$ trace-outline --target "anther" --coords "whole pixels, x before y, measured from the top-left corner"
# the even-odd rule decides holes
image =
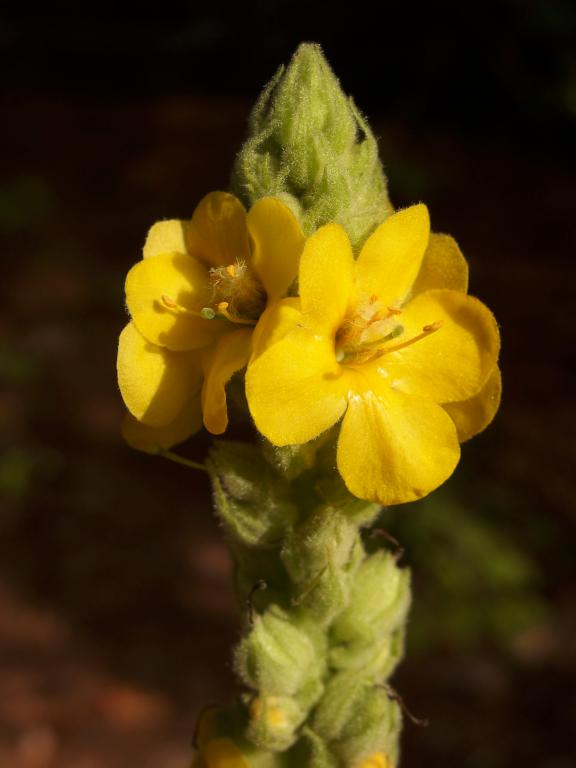
[[[387,307],[388,316],[391,316],[398,315],[402,314],[402,310],[392,307]]]
[[[216,306],[217,312],[223,317],[234,323],[244,325],[254,325],[253,321],[236,316],[233,316],[229,311],[229,302],[225,301],[219,302]]]
[[[424,334],[425,333],[431,333],[436,331],[439,330],[442,324],[440,320],[431,324],[423,326],[422,330]]]
[[[199,318],[202,317],[202,313],[192,309],[190,309],[179,304],[166,294],[161,294],[161,301],[164,306],[171,311],[188,315]]]
[[[167,308],[172,309],[178,309],[179,305],[170,297],[164,294],[161,297],[161,301]]]
[[[235,264],[231,264],[226,267],[226,271],[229,276],[233,278],[237,276],[237,270]]]
[[[205,307],[201,309],[200,315],[203,319],[210,320],[214,319],[216,316],[216,312],[210,307]]]

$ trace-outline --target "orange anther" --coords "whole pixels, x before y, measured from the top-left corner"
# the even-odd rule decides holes
[[[170,297],[164,294],[161,297],[162,303],[167,307],[171,309],[175,309],[179,307],[178,306],[176,302]]]

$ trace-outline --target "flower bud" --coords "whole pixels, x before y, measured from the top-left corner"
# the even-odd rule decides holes
[[[373,229],[393,211],[387,195],[386,180],[379,160],[377,143],[366,121],[350,98],[345,95],[317,44],[301,44],[287,68],[281,67],[263,92],[251,114],[248,138],[237,158],[232,179],[232,190],[249,207],[258,199],[267,195],[279,197],[299,216],[304,231],[307,235],[330,220],[344,225],[355,247],[361,244]]]
[[[325,650],[319,636],[313,636],[313,628],[304,627],[295,620],[294,616],[273,605],[263,616],[256,616],[252,631],[241,641],[236,654],[236,667],[239,674],[247,685],[267,696],[293,696],[313,679],[320,679],[324,671],[325,661]]]
[[[384,754],[392,765],[396,764],[398,755],[398,738],[401,725],[401,713],[397,703],[389,698],[384,690],[374,687],[365,690],[364,694],[357,702],[351,717],[342,729],[339,738],[330,744],[330,748],[340,759],[342,765],[353,766],[357,764],[380,768],[380,763],[375,761],[379,753]]]
[[[381,551],[365,559],[356,574],[349,605],[333,625],[333,641],[347,643],[359,642],[368,643],[379,642],[404,624],[410,602],[410,575],[408,569],[402,569],[397,566],[395,557],[390,553]]]
[[[263,695],[255,697],[251,702],[249,708],[250,721],[246,734],[249,741],[262,749],[267,749],[273,751],[283,751],[289,748],[296,739],[296,731],[306,717],[306,712],[299,705],[296,699],[288,697],[267,696]]]
[[[331,752],[325,740],[323,739],[309,727],[303,727],[301,737],[297,743],[287,754],[290,766],[300,766],[308,768],[340,768],[341,764]]]
[[[290,499],[288,484],[264,459],[256,446],[219,440],[212,449],[208,465],[212,480],[217,511],[232,535],[244,545],[255,546],[266,546],[280,539],[284,530],[296,517],[297,509]]]
[[[362,555],[362,549],[357,529],[345,515],[330,507],[319,507],[303,524],[287,532],[281,556],[289,575],[296,587],[295,603],[314,616],[316,621],[327,623],[348,604],[351,577]]]

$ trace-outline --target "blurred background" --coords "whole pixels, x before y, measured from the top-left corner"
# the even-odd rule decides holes
[[[244,137],[248,112],[260,89],[303,39],[320,42],[347,92],[351,93],[377,133],[394,203],[400,207],[423,199],[431,210],[433,228],[454,234],[471,263],[471,290],[491,307],[502,325],[504,393],[500,414],[489,431],[466,446],[456,475],[432,498],[387,512],[388,528],[401,540],[416,583],[407,659],[393,681],[413,711],[432,720],[427,730],[405,724],[403,767],[513,768],[524,763],[547,768],[573,767],[576,718],[575,415],[574,391],[576,248],[576,6],[569,0],[503,0],[478,4],[444,2],[418,11],[413,5],[381,2],[379,18],[359,3],[339,11],[333,3],[270,0],[246,5],[170,3],[154,14],[119,15],[117,8],[28,16],[5,8],[0,17],[1,100],[0,235],[0,768],[177,768],[188,765],[196,713],[207,702],[226,701],[234,692],[229,653],[238,631],[228,556],[211,510],[208,482],[185,468],[129,450],[118,437],[123,410],[115,379],[116,338],[126,319],[123,303],[123,276],[139,256],[147,227],[160,218],[188,217],[205,192],[226,187],[233,158]],[[210,441],[204,436],[192,442],[187,454],[201,460]]]

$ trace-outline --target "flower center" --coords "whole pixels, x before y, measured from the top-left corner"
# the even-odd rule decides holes
[[[335,344],[336,358],[338,362],[353,365],[362,364],[384,355],[410,346],[440,329],[441,322],[433,322],[424,326],[421,332],[410,338],[400,339],[404,334],[404,328],[399,319],[403,311],[397,307],[386,307],[382,305],[377,296],[373,295],[366,300],[362,300],[346,318],[336,333]]]
[[[266,294],[260,281],[254,272],[245,262],[239,260],[224,267],[210,269],[210,278],[213,294],[213,304],[218,314],[233,322],[242,324],[255,325],[266,306]]]
[[[160,297],[164,307],[172,311],[181,313],[207,320],[224,319],[237,324],[254,326],[265,308],[266,304],[266,294],[262,285],[255,274],[245,262],[238,261],[225,267],[212,268],[209,272],[209,289],[211,293],[210,304],[197,311],[179,304],[171,297],[165,294]]]

